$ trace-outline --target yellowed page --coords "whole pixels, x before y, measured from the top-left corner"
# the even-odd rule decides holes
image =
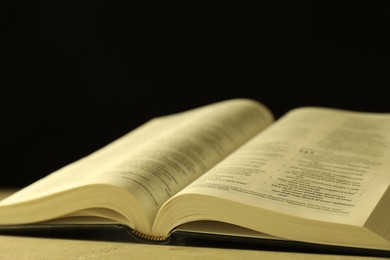
[[[148,220],[151,224],[158,209],[165,201],[201,175],[264,128],[270,125],[273,119],[268,109],[258,102],[245,99],[236,99],[221,102],[175,115],[155,119],[104,148],[83,159],[63,168],[12,196],[0,203],[0,216],[2,206],[51,195],[71,188],[104,183],[117,186],[127,190],[137,201],[144,214],[148,216]],[[149,232],[145,228],[140,232]]]
[[[184,202],[187,195],[191,200],[193,194],[208,195],[252,207],[279,213],[285,216],[301,217],[311,220],[350,225],[363,226],[365,222],[390,184],[390,115],[362,113],[320,108],[301,108],[292,111],[247,143],[190,185],[180,193],[178,198],[174,198],[167,203],[167,208],[174,206],[176,200]],[[250,223],[254,220],[236,219],[228,212],[226,219],[250,228],[267,226],[267,223]],[[202,212],[194,218],[207,217],[207,212]],[[245,212],[240,212],[239,216],[245,216]],[[183,206],[183,214],[187,213]],[[182,210],[177,206],[176,211]],[[198,213],[193,210],[193,215]],[[192,217],[186,217],[187,221]]]

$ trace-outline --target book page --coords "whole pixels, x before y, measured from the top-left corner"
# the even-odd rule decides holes
[[[235,99],[214,104],[178,114],[155,119],[104,148],[85,158],[54,173],[1,202],[0,206],[32,199],[42,196],[46,196],[75,187],[97,183],[104,183],[118,186],[129,191],[139,203],[142,210],[148,217],[151,224],[158,209],[164,202],[217,163],[257,133],[271,124],[273,120],[272,115],[268,109],[258,102],[244,99]]]
[[[109,168],[93,177],[112,181],[137,195],[137,199],[142,203],[143,210],[147,212],[151,223],[163,203],[190,183],[208,170],[260,131],[272,123],[272,116],[266,108],[257,103],[247,100],[232,100],[204,107],[192,112],[190,116],[182,117],[179,122],[167,131],[159,134],[147,141],[139,148],[117,158]]]
[[[206,194],[248,205],[288,215],[329,222],[363,225],[390,183],[390,115],[362,113],[320,108],[300,108],[292,111],[243,146],[184,190],[178,195],[195,194]]]

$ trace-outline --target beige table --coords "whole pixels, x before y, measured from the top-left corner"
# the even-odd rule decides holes
[[[187,260],[194,259],[293,259],[305,259],[309,260],[316,259],[338,259],[342,260],[355,259],[381,259],[374,257],[363,257],[301,253],[277,252],[262,250],[251,250],[233,249],[211,248],[172,246],[150,245],[145,245],[127,242],[96,241],[68,239],[62,238],[50,238],[19,236],[14,236],[0,235],[0,259],[51,259],[76,259],[80,260],[87,259],[162,259],[183,259]],[[13,191],[5,190],[0,191],[0,198],[5,196]]]

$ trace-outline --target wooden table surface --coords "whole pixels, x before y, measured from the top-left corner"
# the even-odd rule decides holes
[[[65,238],[58,238],[4,235],[0,235],[0,259],[57,259],[76,259],[80,260],[89,259],[157,259],[161,260],[166,259],[237,259],[297,259],[318,260],[325,259],[329,260],[370,259],[381,259],[378,257],[366,257],[303,253],[277,252],[276,251],[222,248],[210,248],[179,246],[157,245],[141,244],[126,242],[80,240]],[[0,191],[0,198],[4,197],[15,190],[4,189]]]

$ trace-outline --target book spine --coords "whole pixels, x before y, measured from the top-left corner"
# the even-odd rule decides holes
[[[163,243],[161,242],[166,242],[168,241],[168,237],[164,237],[154,236],[148,235],[135,230],[131,230],[132,235],[137,238],[145,241],[154,242],[158,242]]]

